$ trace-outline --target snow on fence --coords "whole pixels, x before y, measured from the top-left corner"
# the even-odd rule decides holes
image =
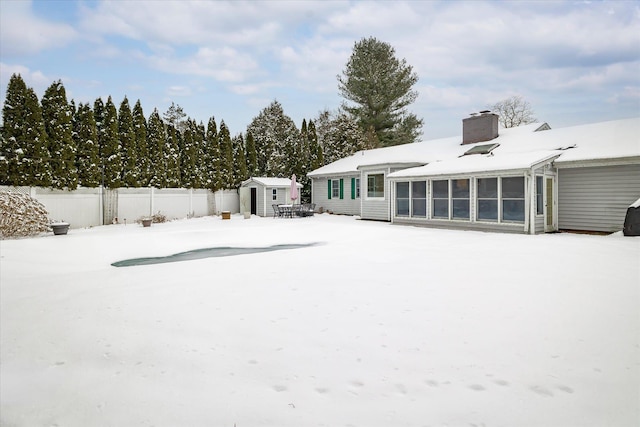
[[[223,211],[239,213],[239,196],[236,190],[228,190],[213,192],[203,189],[169,188],[165,189],[145,188],[121,188],[115,189],[87,188],[82,187],[72,191],[35,187],[20,187],[0,186],[0,190],[29,194],[44,205],[52,221],[65,221],[70,223],[72,228],[80,228],[113,223],[114,221],[132,223],[142,217],[160,213],[171,219],[219,214]]]

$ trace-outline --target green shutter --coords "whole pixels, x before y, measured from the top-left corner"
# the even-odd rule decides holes
[[[339,193],[340,199],[343,199],[343,181],[345,181],[341,178],[339,182]]]
[[[332,180],[330,179],[328,179],[328,199],[331,199],[332,197]]]
[[[355,178],[352,177],[351,180],[351,199],[355,199]]]

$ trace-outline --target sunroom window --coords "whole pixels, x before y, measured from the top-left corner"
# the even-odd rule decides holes
[[[536,214],[538,215],[542,215],[543,213],[544,208],[543,203],[543,177],[541,176],[536,176]]]
[[[502,179],[501,197],[502,195],[502,220],[509,222],[524,222],[525,214],[524,177],[506,177]]]
[[[412,202],[412,217],[426,217],[426,181],[413,181],[412,184],[412,190],[411,194]]]
[[[469,219],[470,194],[469,187],[469,179],[455,179],[451,181],[452,193],[452,215],[454,219]]]
[[[440,218],[449,219],[449,180],[433,180],[432,183],[432,202],[433,210],[432,214],[434,218]]]
[[[397,182],[396,187],[396,214],[399,216],[409,216],[409,182]]]
[[[477,219],[481,221],[498,221],[498,182],[497,178],[481,178],[477,180]]]

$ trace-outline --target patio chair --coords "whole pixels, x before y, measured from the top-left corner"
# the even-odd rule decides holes
[[[281,216],[281,212],[277,204],[272,204],[273,212],[274,210],[273,217],[274,218],[279,217]]]

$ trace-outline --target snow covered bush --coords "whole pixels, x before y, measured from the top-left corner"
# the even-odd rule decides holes
[[[43,205],[29,195],[8,191],[0,191],[0,239],[29,236],[36,235],[40,233],[50,231],[48,213]]]

